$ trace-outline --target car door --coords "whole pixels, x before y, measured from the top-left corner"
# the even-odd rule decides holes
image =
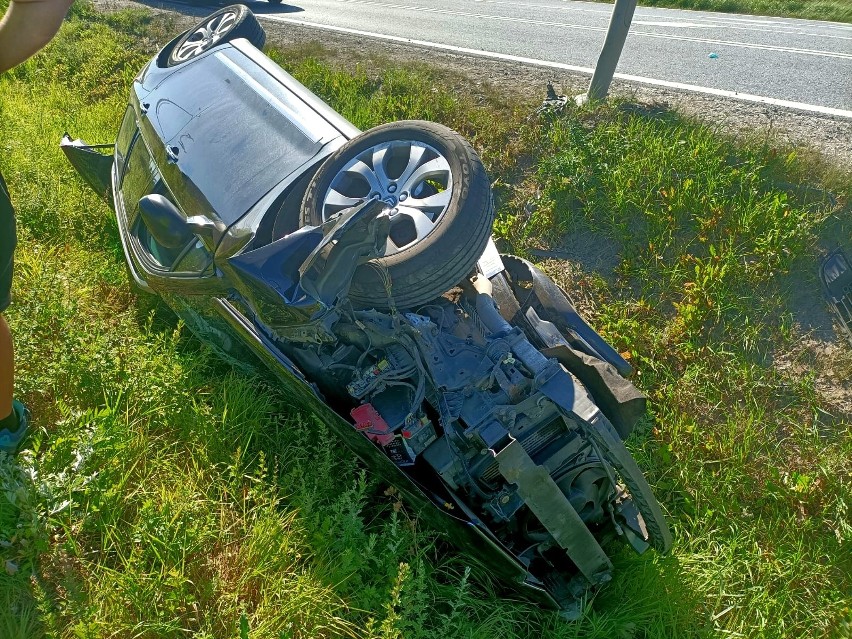
[[[138,127],[134,108],[128,108],[117,139],[114,170],[115,203],[122,239],[130,268],[138,282],[157,292],[163,293],[171,291],[186,294],[204,294],[224,290],[224,284],[214,273],[212,248],[203,238],[184,225],[179,232],[166,235],[151,224],[150,216],[147,220],[140,206],[146,198],[156,197],[158,202],[172,207],[184,221],[187,217],[164,179],[159,166]]]

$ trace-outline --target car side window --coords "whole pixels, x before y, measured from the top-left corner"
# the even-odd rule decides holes
[[[160,192],[166,189],[162,181],[162,177],[146,146],[140,137],[133,145],[127,158],[124,177],[121,187],[121,194],[128,223],[131,227],[137,222],[140,198],[146,195],[159,192],[172,200],[171,196]],[[157,192],[158,184],[160,191]]]
[[[131,106],[126,111],[116,139],[115,156],[115,160],[119,179],[123,176],[127,157],[138,130],[136,122],[135,112]]]

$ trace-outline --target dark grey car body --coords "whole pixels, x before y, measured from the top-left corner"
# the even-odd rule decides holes
[[[497,254],[492,243],[480,262],[478,283],[463,282],[455,294],[416,308],[381,311],[346,304],[346,290],[354,268],[369,258],[386,226],[385,205],[369,199],[320,227],[305,226],[299,213],[305,188],[321,164],[361,132],[242,38],[222,43],[187,63],[169,68],[163,63],[173,41],[136,77],[110,162],[66,138],[62,146],[76,167],[99,191],[110,190],[130,274],[138,287],[162,297],[198,336],[238,365],[263,364],[300,405],[319,416],[372,471],[401,490],[423,518],[504,580],[544,604],[569,610],[588,590],[609,581],[613,568],[605,550],[618,537],[642,551],[650,545],[665,553],[672,541],[653,496],[621,443],[644,410],[644,397],[626,379],[631,367],[579,317],[562,291],[526,260]]]

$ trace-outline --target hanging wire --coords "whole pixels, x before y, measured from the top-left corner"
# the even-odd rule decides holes
[[[396,316],[398,313],[392,292],[392,279],[388,269],[382,264],[376,260],[366,261],[366,265],[373,269],[377,274],[384,290],[388,301],[388,305],[392,316]]]

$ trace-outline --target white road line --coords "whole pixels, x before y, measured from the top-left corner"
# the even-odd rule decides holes
[[[684,41],[740,48],[781,52],[852,60],[852,53],[847,53],[791,47],[787,47],[723,40],[708,38],[702,38],[669,34],[661,34],[630,30],[630,35],[637,35],[654,38]]]
[[[477,56],[582,73],[591,75],[595,69],[572,65],[462,47],[342,27],[333,26],[290,18],[267,14],[256,16],[264,20],[269,20],[373,38]],[[625,74],[616,73],[615,77],[621,80],[718,96],[753,102],[852,119],[852,111],[737,92]]]
[[[649,12],[643,15],[652,16],[677,12],[689,14],[702,14],[702,18],[706,16],[706,19],[768,25],[799,26],[803,23],[818,23],[820,28],[852,30],[852,25],[840,22],[811,20],[799,18],[785,18],[773,16],[757,16],[748,14],[726,13],[717,12],[666,8],[660,7],[654,12]],[[612,9],[604,9],[590,8],[582,9],[572,6],[572,10],[594,13],[612,13]],[[584,3],[579,3],[574,0],[560,0],[564,3],[581,4],[590,7],[603,6],[598,4]],[[488,2],[501,3],[506,0],[474,0],[478,2]],[[636,11],[650,10],[650,7],[638,7]]]
[[[806,25],[779,21],[771,19],[742,19],[712,14],[698,15],[690,15],[704,12],[677,10],[662,10],[654,13],[644,12],[640,6],[634,15],[633,23],[637,24],[639,19],[650,25],[666,25],[670,23],[675,26],[683,26],[677,20],[682,20],[695,27],[714,28],[783,34],[836,39],[852,39],[852,26],[835,23],[821,23]],[[563,3],[571,0],[563,0],[561,5],[516,2],[504,0],[471,0],[476,3],[527,8],[532,7],[557,11],[594,13],[601,15],[602,19],[608,21],[612,11],[608,9],[603,11],[599,9],[585,9],[577,7],[573,3],[569,6]],[[848,32],[849,36],[829,34],[802,30],[807,28],[816,29],[842,29]],[[722,24],[730,22],[765,26],[742,26],[738,24]],[[771,25],[777,28],[766,28]]]
[[[703,24],[692,22],[661,21],[641,20],[633,19],[631,24],[635,25],[664,27],[681,28],[710,28],[718,26],[713,24]]]
[[[484,19],[503,22],[518,23],[599,32],[606,32],[608,28],[594,26],[516,17],[482,14],[429,7],[398,4],[392,4],[370,0],[338,0],[344,4],[380,7],[386,9],[392,9]],[[630,30],[629,35],[676,41],[685,41],[711,45],[789,53],[814,56],[852,60],[852,53],[846,53],[770,45],[755,44],[746,42],[732,41]]]
[[[639,19],[634,19],[632,23],[650,26],[673,27],[682,27],[686,26],[694,28],[712,29],[734,31],[746,31],[756,33],[766,33],[775,34],[781,36],[796,36],[825,39],[840,40],[852,40],[852,35],[836,35],[816,32],[812,32],[797,30],[789,30],[793,27],[783,29],[758,27],[748,27],[736,25],[724,24],[717,22],[682,22],[645,20],[640,15]]]

